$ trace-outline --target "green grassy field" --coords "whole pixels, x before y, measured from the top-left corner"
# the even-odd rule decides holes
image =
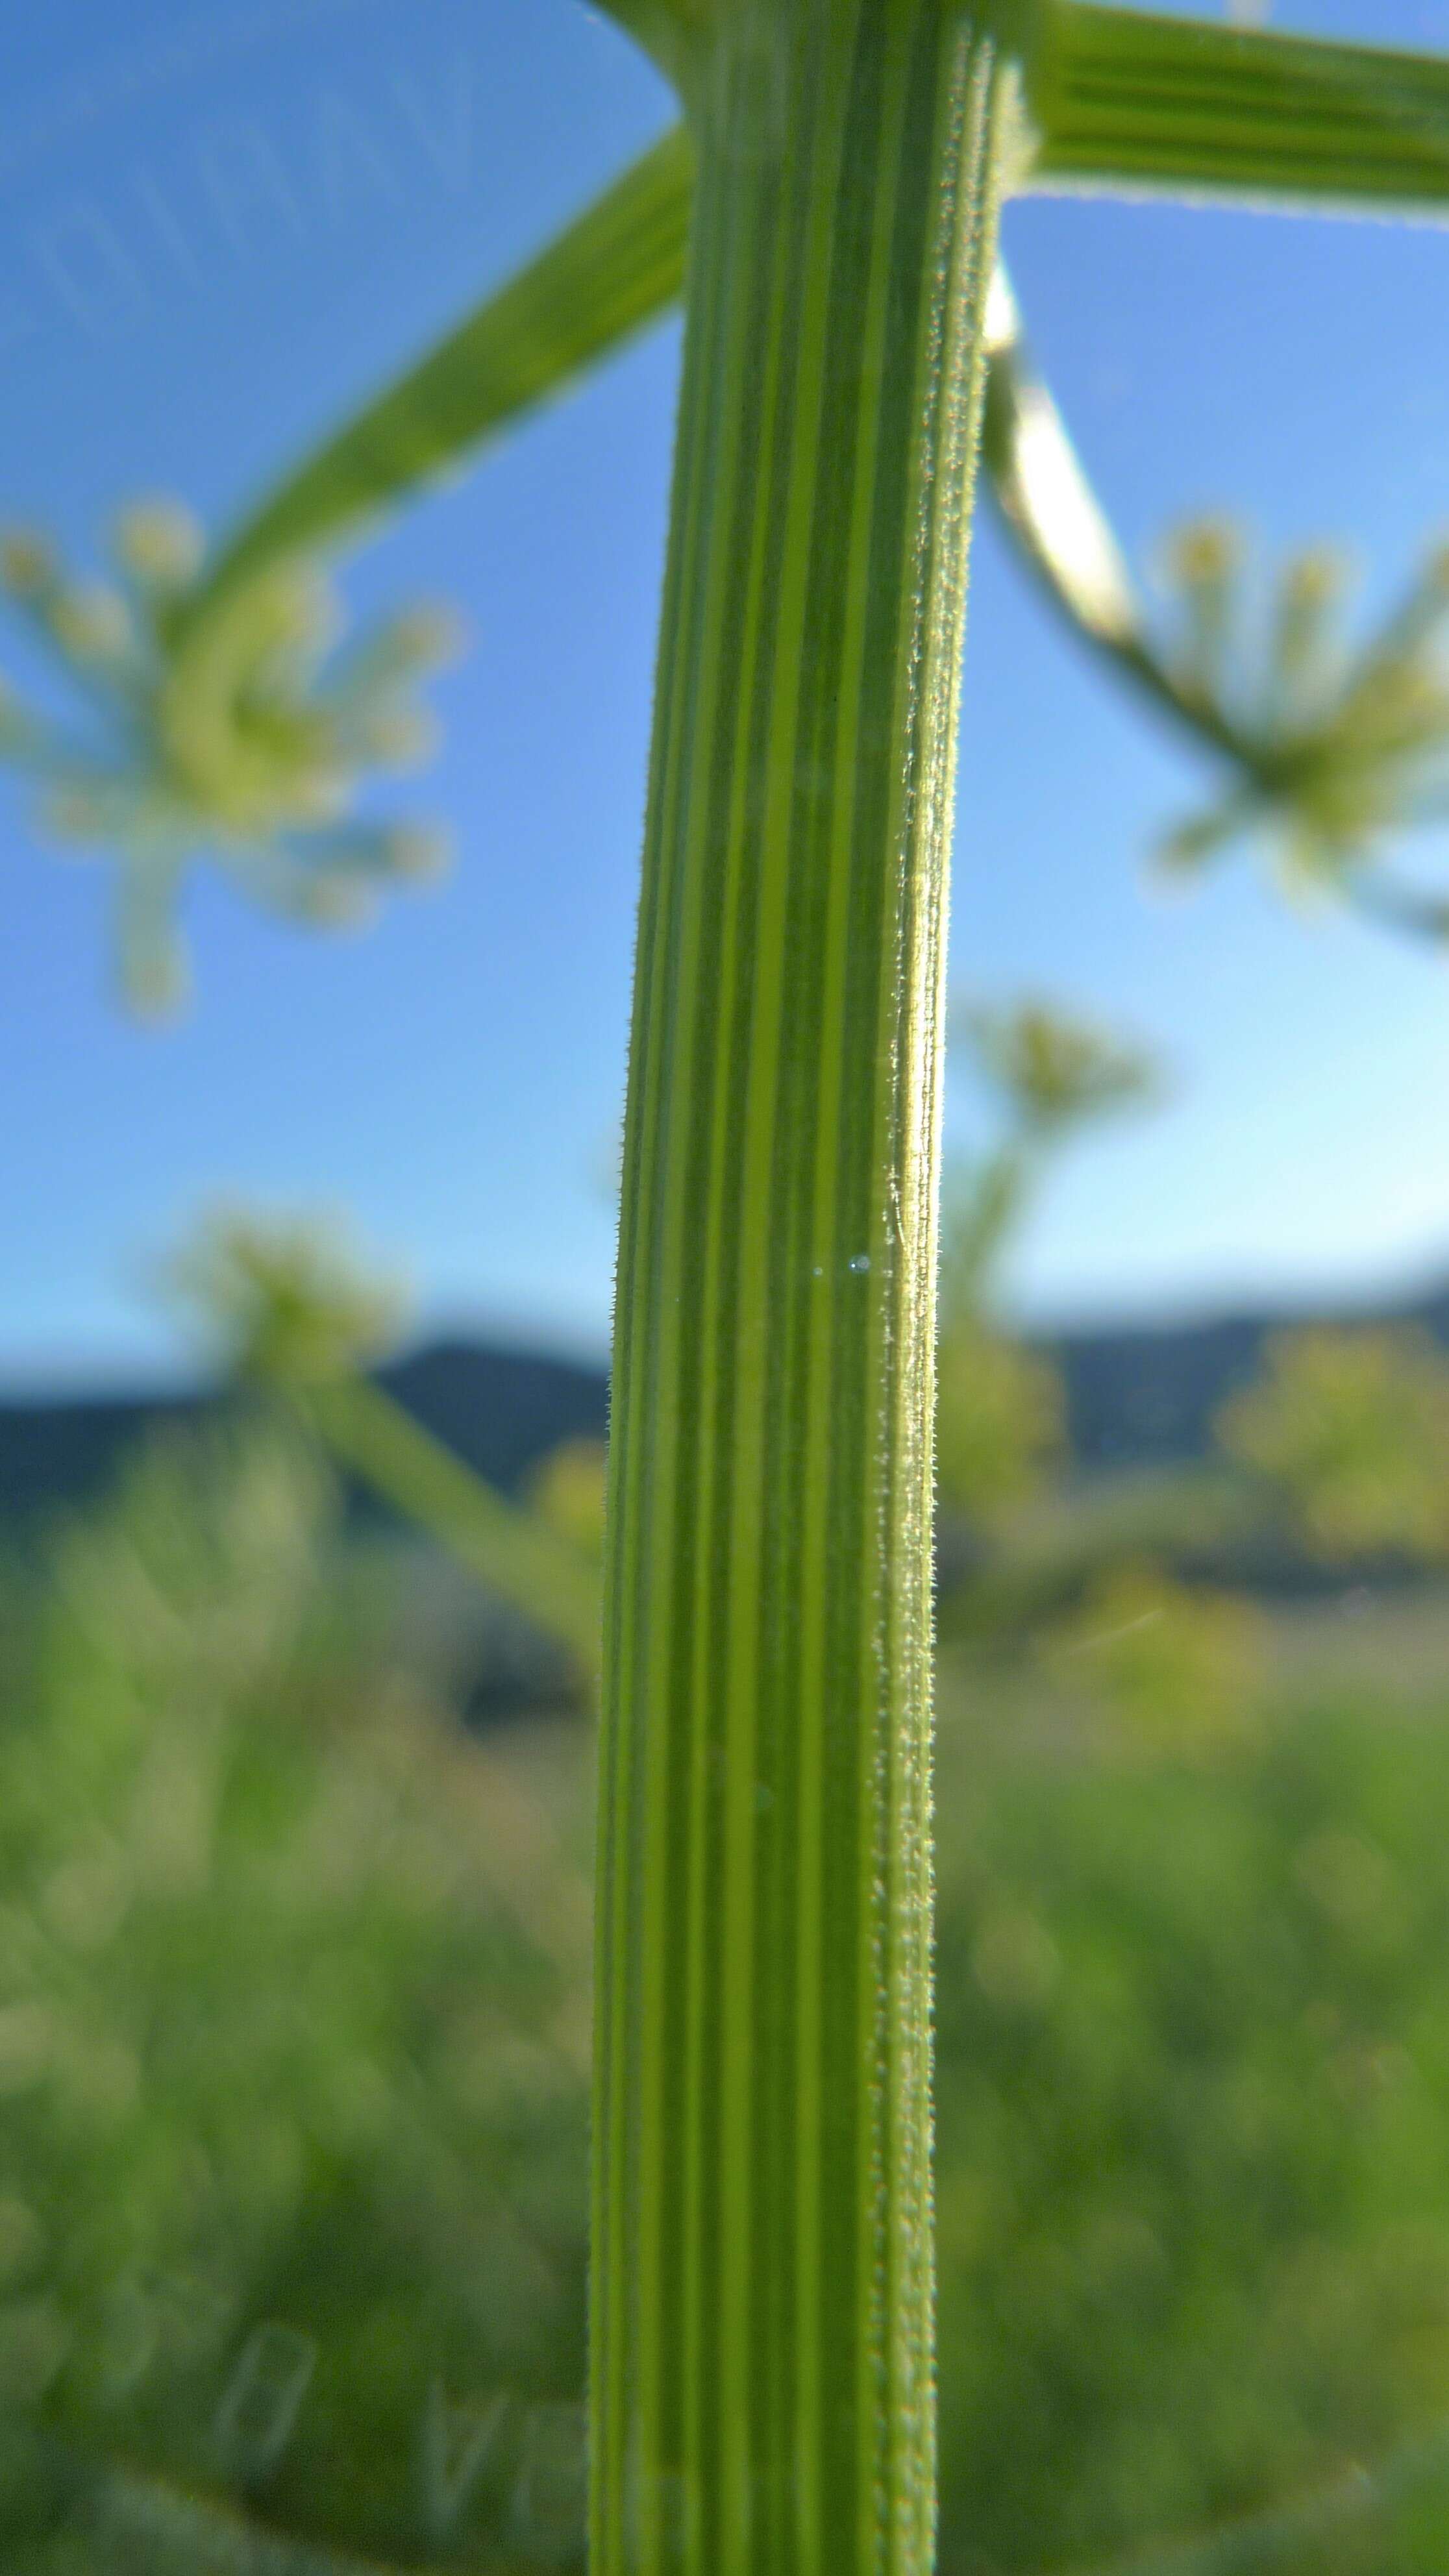
[[[377,1561],[347,1548],[316,1464],[272,1432],[237,1430],[155,1453],[108,1511],[57,1534],[41,1571],[9,1583],[0,1647],[0,2497],[7,2567],[39,2576],[321,2565],[257,2550],[259,2530],[382,2565],[507,2571],[580,2565],[589,1927],[589,1727],[535,1719],[471,1739],[396,1658]],[[1129,1580],[1048,1647],[943,1664],[940,1761],[939,2132],[943,2576],[1158,2564],[1155,2545],[1219,2532],[1215,2550],[1164,2567],[1441,2571],[1449,2545],[1449,2446],[1437,2473],[1431,2445],[1449,2406],[1449,1703],[1440,1609],[1367,1602],[1272,1622]],[[1391,2462],[1382,2506],[1344,2472]],[[1298,2521],[1250,2522],[1291,2501]]]

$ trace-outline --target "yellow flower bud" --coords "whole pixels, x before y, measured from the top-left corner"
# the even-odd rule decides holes
[[[55,558],[44,538],[33,530],[16,527],[0,533],[0,584],[16,598],[34,598],[43,593],[55,577]]]
[[[167,497],[133,501],[118,513],[114,528],[114,550],[123,568],[148,587],[160,589],[180,588],[196,576],[204,557],[205,539],[199,521],[185,505]]]

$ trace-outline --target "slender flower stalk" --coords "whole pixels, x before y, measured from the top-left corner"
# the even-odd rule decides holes
[[[930,1425],[943,923],[968,518],[999,175],[1016,93],[1010,53],[987,26],[938,0],[745,0],[711,36],[693,88],[699,169],[642,901],[625,1154],[606,1595],[592,2344],[594,2576],[828,2576],[927,2569],[933,2542],[929,2049]]]
[[[382,1389],[363,1376],[350,1373],[291,1390],[291,1400],[303,1419],[337,1460],[401,1513],[435,1538],[488,1588],[566,1646],[583,1681],[592,1685],[597,1670],[599,1623],[597,1572],[579,1548],[488,1484]]]
[[[599,1571],[588,1550],[548,1518],[499,1492],[364,1371],[395,1339],[403,1311],[397,1288],[358,1260],[349,1243],[323,1224],[260,1218],[241,1209],[212,1211],[160,1272],[160,1285],[197,1325],[228,1380],[284,1403],[339,1464],[403,1517],[434,1537],[491,1592],[560,1643],[591,1690],[597,1683],[600,1635]]]

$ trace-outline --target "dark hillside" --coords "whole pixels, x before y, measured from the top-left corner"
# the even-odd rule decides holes
[[[490,1481],[514,1491],[532,1463],[567,1438],[604,1436],[607,1393],[604,1371],[552,1358],[472,1343],[452,1342],[426,1346],[382,1370],[381,1378],[427,1428],[451,1444]],[[105,1486],[126,1450],[146,1428],[203,1411],[205,1400],[142,1396],[0,1402],[0,1515],[12,1522],[90,1498]]]
[[[1041,1339],[1066,1379],[1072,1447],[1083,1468],[1100,1471],[1186,1462],[1210,1446],[1212,1420],[1225,1399],[1256,1374],[1270,1333],[1310,1322],[1416,1321],[1449,1347],[1449,1286],[1404,1305],[1311,1313],[1249,1312],[1199,1322],[1063,1333]],[[382,1370],[382,1380],[419,1419],[492,1482],[514,1491],[533,1463],[565,1438],[603,1437],[608,1406],[603,1369],[481,1342],[455,1340],[425,1345]],[[124,1449],[148,1423],[183,1418],[198,1408],[199,1399],[127,1397],[0,1402],[0,1516],[15,1522],[56,1505],[83,1501],[103,1487]]]
[[[1071,1444],[1081,1465],[1098,1470],[1185,1462],[1204,1454],[1211,1444],[1213,1420],[1225,1400],[1259,1373],[1265,1341],[1276,1332],[1312,1324],[1418,1323],[1449,1347],[1449,1288],[1441,1288],[1401,1305],[1295,1312],[1250,1312],[1188,1323],[1086,1331],[1047,1338],[1042,1345],[1060,1365],[1067,1387]]]

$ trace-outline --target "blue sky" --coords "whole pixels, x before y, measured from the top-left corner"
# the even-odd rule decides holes
[[[142,1375],[176,1362],[176,1335],[143,1290],[148,1264],[217,1195],[347,1210],[365,1239],[412,1278],[420,1316],[589,1351],[605,1343],[613,1258],[606,1174],[619,1105],[677,343],[663,328],[394,527],[348,573],[359,609],[426,594],[460,601],[473,629],[469,658],[439,685],[446,749],[399,801],[451,820],[461,860],[445,887],[398,902],[365,939],[319,940],[276,925],[201,878],[187,903],[199,984],[191,1017],[161,1034],[122,1019],[105,985],[105,869],[51,856],[0,779],[0,861],[9,895],[0,947],[0,1381],[13,1387]],[[118,497],[169,487],[218,522],[568,214],[668,117],[662,88],[607,25],[570,0],[279,0],[221,11],[171,0],[60,0],[7,30],[0,174],[0,515],[39,519],[85,557]],[[1210,1306],[1238,1295],[1387,1286],[1449,1268],[1449,970],[1334,917],[1290,915],[1238,859],[1190,900],[1166,903],[1143,890],[1142,854],[1203,781],[1057,634],[985,512],[978,529],[968,637],[952,941],[958,990],[1052,993],[1159,1045],[1173,1076],[1164,1111],[1095,1142],[1059,1179],[1017,1257],[1022,1306],[1053,1315]],[[1174,515],[1228,502],[1270,549],[1326,534],[1352,539],[1370,607],[1402,579],[1423,536],[1449,524],[1449,233],[1086,202],[1012,207],[1006,243],[1032,334],[1094,474],[1139,562]],[[1279,23],[1449,47],[1447,0],[1305,0]]]

